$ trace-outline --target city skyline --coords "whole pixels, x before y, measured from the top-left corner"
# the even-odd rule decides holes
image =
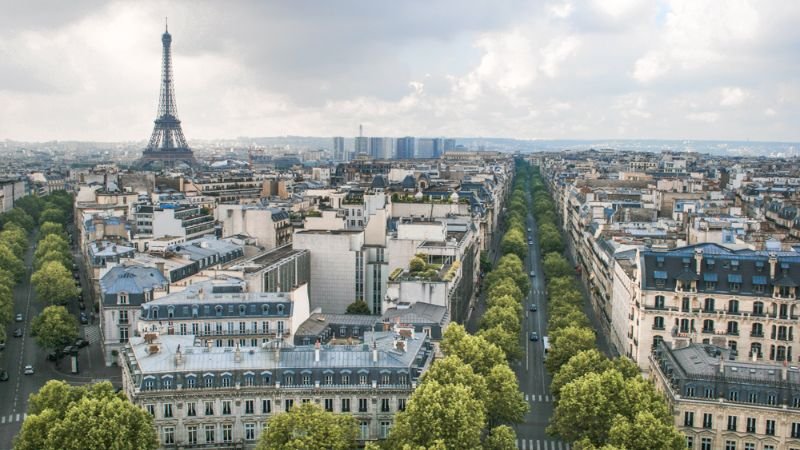
[[[800,33],[791,26],[800,15],[800,5],[775,2],[727,2],[723,11],[706,2],[661,1],[643,2],[632,1],[511,3],[491,7],[442,2],[420,14],[422,3],[388,5],[359,2],[317,5],[311,11],[280,3],[238,2],[220,10],[216,3],[90,2],[68,6],[53,2],[42,15],[43,5],[12,4],[0,22],[0,139],[27,140],[139,141],[148,137],[156,104],[160,46],[164,17],[169,15],[177,88],[186,134],[196,139],[220,139],[241,136],[356,136],[361,123],[367,136],[484,136],[526,139],[656,139],[800,141],[794,118],[800,110],[798,53]]]

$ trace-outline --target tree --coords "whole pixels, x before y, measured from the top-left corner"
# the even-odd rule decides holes
[[[62,235],[48,234],[38,241],[36,250],[34,253],[34,257],[38,259],[43,255],[51,251],[56,251],[68,255],[70,254],[70,250],[69,245]]]
[[[305,403],[294,407],[289,412],[276,415],[269,422],[269,427],[265,428],[257,447],[258,450],[299,449],[316,450],[346,450],[354,447],[358,436],[357,422],[350,414],[336,414],[324,411],[321,407],[310,403]]]
[[[490,286],[488,290],[487,295],[490,301],[494,298],[500,296],[511,296],[517,303],[521,302],[524,296],[522,292],[515,282],[513,278],[509,277],[496,279],[495,283]]]
[[[618,416],[614,419],[607,439],[611,445],[628,450],[680,450],[686,448],[685,438],[675,427],[672,423],[668,423],[658,419],[648,411],[639,411],[632,421],[623,416]]]
[[[562,388],[569,383],[589,373],[601,373],[610,368],[611,364],[609,360],[597,349],[589,349],[577,353],[570,358],[553,376],[550,386],[550,390],[555,397],[559,397]]]
[[[125,399],[124,394],[117,394],[109,382],[95,384],[89,387],[72,386],[62,381],[50,380],[36,393],[30,396],[27,416],[14,442],[14,448],[20,450],[40,450],[117,449],[121,450],[136,449],[156,449],[158,444],[151,416]]]
[[[121,398],[101,399],[84,397],[68,410],[63,420],[53,424],[49,431],[44,449],[73,450],[103,450],[108,449],[129,450],[139,450],[156,449],[159,445],[152,418],[146,411]]]
[[[52,250],[40,256],[42,257],[36,259],[34,266],[37,269],[41,268],[42,265],[48,262],[57,262],[61,264],[64,268],[69,269],[72,263],[72,256],[55,250]]]
[[[41,198],[34,195],[29,195],[19,199],[15,201],[15,206],[18,207],[28,214],[32,218],[34,222],[38,222],[40,213],[42,209],[43,203]]]
[[[347,306],[346,312],[347,314],[358,315],[367,315],[371,314],[370,309],[366,301],[362,300],[357,300]]]
[[[487,285],[491,287],[498,283],[504,279],[509,278],[513,279],[515,283],[522,293],[528,292],[530,288],[530,280],[525,270],[521,259],[514,254],[508,254],[500,258],[496,267],[486,278]]]
[[[514,298],[510,295],[502,295],[500,296],[490,296],[487,301],[487,306],[490,308],[510,308],[514,310],[519,317],[522,313],[522,306],[519,301]]]
[[[440,345],[441,350],[447,355],[453,355],[457,356],[466,364],[470,365],[475,372],[481,375],[485,375],[489,373],[493,367],[499,364],[505,364],[505,356],[503,352],[499,347],[479,336],[472,336],[467,333],[462,325],[454,323],[450,323],[447,328]]]
[[[490,387],[488,396],[485,402],[489,424],[491,425],[520,423],[524,420],[524,416],[528,411],[528,404],[525,400],[520,390],[516,376],[509,366],[504,364],[495,366],[486,376],[486,385]]]
[[[483,401],[488,396],[486,380],[480,375],[476,374],[470,366],[465,364],[458,356],[452,355],[435,361],[427,372],[423,375],[422,382],[435,381],[441,385],[454,385],[458,384],[469,388],[475,398]]]
[[[590,328],[570,326],[559,330],[555,335],[551,332],[551,346],[545,364],[548,371],[554,375],[572,356],[581,351],[595,348],[595,334]]]
[[[45,222],[40,225],[39,233],[42,237],[46,236],[50,234],[54,234],[60,236],[64,236],[64,229],[62,225],[58,223],[50,222]]]
[[[56,208],[50,207],[41,212],[39,219],[40,223],[49,222],[60,224],[66,223],[66,217],[63,211]]]
[[[527,252],[527,245],[524,234],[518,228],[513,228],[506,233],[501,240],[501,250],[503,254],[514,254],[521,259],[525,259]]]
[[[32,231],[35,225],[33,218],[20,208],[16,207],[2,215],[2,221],[4,226],[10,223],[16,224],[28,232]]]
[[[481,447],[481,436],[486,420],[483,402],[473,397],[471,389],[460,384],[442,385],[433,379],[419,385],[410,398],[406,410],[397,414],[387,442],[389,448],[402,448],[404,444],[429,447],[439,440],[449,449],[475,449]]]
[[[574,273],[574,271],[572,267],[563,255],[553,252],[546,254],[543,263],[543,269],[545,274],[548,279],[558,277],[570,275]]]
[[[0,234],[0,241],[8,246],[18,258],[22,259],[25,251],[28,245],[27,234],[21,227],[13,223],[8,223]]]
[[[51,304],[65,304],[71,299],[77,297],[79,291],[75,286],[69,271],[59,262],[51,261],[43,264],[40,269],[33,273],[31,277],[31,281],[34,285],[38,298]]]
[[[484,443],[483,450],[513,450],[517,448],[516,443],[516,434],[512,428],[506,425],[501,425],[493,428]]]
[[[38,344],[42,347],[50,350],[54,350],[70,344],[78,337],[79,332],[77,320],[62,306],[47,306],[32,322],[32,331],[35,333]]]
[[[590,325],[589,319],[583,311],[572,305],[568,305],[567,308],[558,315],[551,314],[550,319],[548,322],[548,330],[552,331],[559,330],[568,326],[587,327]]]
[[[425,270],[425,269],[427,265],[423,259],[417,256],[416,256],[410,260],[409,265],[409,270],[412,272],[419,272]]]
[[[501,350],[505,358],[506,362],[510,363],[518,360],[522,355],[522,348],[519,342],[519,333],[515,333],[506,329],[501,326],[493,326],[495,327],[481,329],[476,336],[483,338],[486,342],[490,342]]]
[[[500,327],[505,330],[518,336],[521,331],[521,318],[518,309],[498,306],[492,306],[485,312],[481,320],[480,327],[483,329],[487,329],[495,327]]]
[[[15,281],[20,279],[25,270],[23,263],[14,253],[14,252],[9,246],[4,243],[0,242],[0,267],[13,275]]]

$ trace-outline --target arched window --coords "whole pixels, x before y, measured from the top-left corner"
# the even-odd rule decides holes
[[[734,299],[728,302],[728,312],[731,313],[738,313],[739,311],[739,301]]]
[[[656,348],[662,341],[663,343],[663,337],[658,335],[656,335],[653,337],[652,348]]]
[[[220,305],[216,305],[215,308],[216,316],[222,316],[223,311],[223,307]]]
[[[663,295],[657,295],[655,298],[655,303],[654,305],[656,309],[664,309],[665,307],[665,299]]]
[[[715,300],[712,298],[706,298],[704,301],[704,312],[714,312],[715,308]]]
[[[279,304],[277,307],[277,312],[279,315],[283,315],[284,313],[285,306],[283,304]]]
[[[246,312],[246,305],[240,305],[239,308],[239,314],[240,316],[244,316]]]
[[[763,324],[759,323],[755,323],[752,325],[751,336],[754,337],[762,337],[764,336],[763,331]]]
[[[763,315],[764,313],[764,306],[763,302],[757,301],[753,303],[753,315]]]
[[[664,318],[661,316],[655,316],[654,319],[653,325],[653,329],[662,330],[664,329]]]
[[[738,326],[738,322],[734,321],[729,321],[727,324],[727,334],[732,335],[738,335],[739,333]]]
[[[262,314],[264,315],[268,315],[269,313],[269,304],[263,304],[262,307]]]
[[[705,333],[713,333],[714,331],[714,320],[709,319],[705,319],[703,322],[703,330],[701,330]]]

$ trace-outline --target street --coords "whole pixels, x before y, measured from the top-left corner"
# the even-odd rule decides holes
[[[36,298],[36,294],[30,281],[32,271],[35,236],[35,232],[32,236],[24,260],[26,273],[14,289],[14,315],[22,314],[23,322],[14,322],[7,327],[7,339],[5,349],[0,352],[0,368],[8,371],[9,381],[0,382],[0,450],[8,450],[12,448],[13,438],[18,432],[26,415],[28,399],[31,394],[36,392],[50,379],[64,380],[72,384],[83,384],[102,379],[119,380],[119,369],[105,367],[100,349],[98,323],[81,326],[80,334],[90,341],[89,346],[80,350],[78,360],[79,374],[72,374],[70,358],[64,357],[57,364],[46,359],[47,351],[40,348],[31,332],[31,321],[47,306]],[[73,301],[67,307],[69,311],[77,316],[78,312],[77,302]],[[25,365],[33,365],[34,375],[23,375]],[[21,328],[25,331],[22,337],[13,337],[13,333],[16,328]],[[82,286],[88,286],[84,271],[81,269]],[[88,291],[83,294],[89,300]],[[81,268],[80,259],[75,261]]]

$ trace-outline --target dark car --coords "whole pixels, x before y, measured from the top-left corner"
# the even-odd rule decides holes
[[[0,351],[4,350],[6,345],[5,341],[0,341]]]
[[[9,376],[6,370],[0,370],[0,381],[7,381],[9,380]]]
[[[530,340],[533,341],[538,341],[539,339],[538,333],[536,332],[531,332],[530,335]]]
[[[536,304],[531,304],[529,309],[531,310],[529,311],[535,312],[539,309],[538,308]]]
[[[81,338],[77,338],[79,339],[76,339],[73,345],[74,347],[81,348],[85,347],[89,345],[89,341],[85,339]]]
[[[22,337],[23,335],[23,330],[20,328],[16,328],[13,334],[14,337]]]
[[[89,321],[87,316],[83,314],[80,317],[80,323],[86,325],[84,324],[88,324]]]

